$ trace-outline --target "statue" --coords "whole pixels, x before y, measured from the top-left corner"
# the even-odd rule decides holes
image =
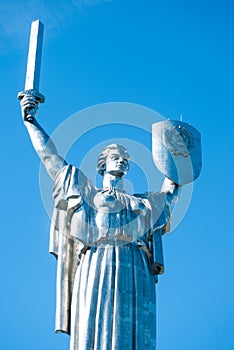
[[[167,169],[167,160],[155,154],[155,162],[162,166],[165,178],[161,191],[135,195],[130,195],[125,192],[123,179],[129,168],[130,157],[126,149],[118,144],[112,144],[103,149],[98,159],[97,170],[103,177],[103,187],[98,189],[81,170],[70,164],[58,154],[54,144],[35,118],[40,100],[37,93],[26,89],[19,95],[23,119],[35,150],[55,184],[53,194],[55,202],[53,217],[51,225],[50,251],[57,258],[57,292],[56,315],[56,332],[64,332],[70,334],[70,350],[132,350],[137,349],[154,350],[156,346],[156,308],[155,283],[159,274],[163,273],[162,235],[170,230],[171,209],[178,198],[180,186],[187,182],[193,181],[199,172],[192,178],[173,181],[175,170]],[[188,156],[180,152],[174,156],[184,157]],[[184,148],[179,141],[180,150]],[[160,150],[160,155],[166,152]]]

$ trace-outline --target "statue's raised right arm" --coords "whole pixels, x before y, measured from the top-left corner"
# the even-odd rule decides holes
[[[58,155],[57,150],[53,142],[34,117],[29,121],[27,117],[28,115],[32,114],[32,109],[34,116],[37,112],[38,108],[38,102],[34,96],[29,95],[25,95],[20,102],[21,106],[22,115],[24,123],[27,129],[33,146],[45,167],[47,171],[53,180],[55,179],[57,173],[61,170],[63,166],[67,164],[63,158]]]

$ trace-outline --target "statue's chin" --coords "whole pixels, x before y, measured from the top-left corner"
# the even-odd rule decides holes
[[[121,170],[117,169],[119,170],[113,170],[108,172],[109,174],[118,178],[122,178],[125,174],[125,172]]]

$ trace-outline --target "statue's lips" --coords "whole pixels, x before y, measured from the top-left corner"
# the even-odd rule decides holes
[[[117,168],[124,170],[125,168],[126,167],[122,164],[117,164]]]

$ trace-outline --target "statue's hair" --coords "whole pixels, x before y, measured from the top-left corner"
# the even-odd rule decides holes
[[[105,167],[106,159],[110,151],[115,150],[120,150],[124,155],[125,159],[129,162],[130,158],[126,148],[121,145],[117,144],[111,144],[104,148],[98,158],[97,165],[97,169],[99,174],[103,176],[105,169]]]

